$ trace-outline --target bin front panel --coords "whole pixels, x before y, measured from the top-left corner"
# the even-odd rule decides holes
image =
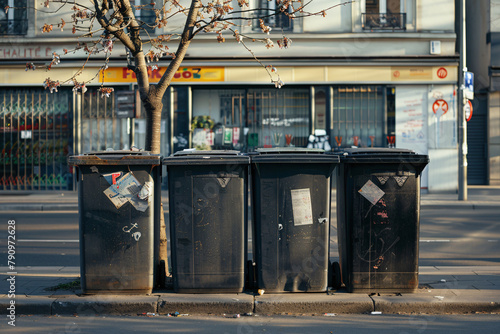
[[[348,242],[347,251],[342,251],[343,260],[348,259],[348,272],[342,274],[348,280],[348,290],[353,291],[390,291],[403,292],[414,291],[418,286],[418,250],[419,228],[419,191],[420,183],[416,171],[407,168],[403,171],[398,171],[398,164],[348,165],[348,170],[346,174],[346,210],[347,228],[338,232],[348,234],[343,236]]]
[[[210,165],[208,166],[168,166],[169,179],[172,250],[174,289],[179,292],[242,292],[244,285],[244,280],[246,252],[246,201],[248,165],[239,165],[227,172],[227,166],[221,165]]]
[[[329,177],[333,167],[329,164],[297,164],[289,165],[264,163],[266,164],[252,164],[253,171],[252,175],[254,186],[254,232],[258,288],[271,292],[326,291],[328,280],[328,270],[330,199]]]
[[[155,200],[153,191],[149,199],[149,207],[143,212],[136,209],[130,202],[118,208],[104,195],[104,191],[110,187],[110,182],[103,176],[118,172],[124,174],[131,172],[141,184],[154,179],[150,176],[151,166],[89,166],[79,166],[79,181],[80,233],[80,250],[82,285],[83,293],[130,293],[150,293],[153,287],[154,211],[153,204]]]

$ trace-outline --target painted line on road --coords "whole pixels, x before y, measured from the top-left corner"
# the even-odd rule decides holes
[[[80,274],[74,273],[22,273],[18,271],[15,276],[32,277],[52,277],[71,278],[76,278],[80,277]],[[0,275],[9,275],[9,273],[7,272],[0,272]]]
[[[420,240],[420,242],[433,243],[444,242],[442,243],[448,242],[452,242],[449,240]]]
[[[19,239],[16,241],[21,242],[33,242],[52,243],[77,243],[80,241],[78,240],[48,240],[30,239]]]

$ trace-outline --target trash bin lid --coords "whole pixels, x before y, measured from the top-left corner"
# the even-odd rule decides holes
[[[73,166],[86,165],[160,165],[161,161],[161,156],[158,154],[153,154],[148,151],[115,150],[117,151],[105,151],[91,152],[79,155],[75,155],[68,157],[68,164]]]
[[[269,148],[257,149],[254,153],[250,155],[252,163],[339,163],[339,157],[335,155],[325,154],[325,150],[314,148],[303,148],[287,147],[285,148]]]
[[[246,155],[234,150],[182,150],[184,151],[179,151],[170,156],[163,159],[162,163],[167,166],[180,165],[219,165],[240,164],[244,164],[248,165],[251,159]]]
[[[340,158],[342,163],[406,163],[427,165],[429,163],[429,159],[428,155],[418,154],[411,150],[407,149],[385,148],[347,148],[336,152],[332,152],[333,155],[338,155]]]

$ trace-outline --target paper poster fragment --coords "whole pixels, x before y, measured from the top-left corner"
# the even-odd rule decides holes
[[[123,172],[113,172],[115,173],[104,174],[102,175],[110,185],[116,184],[117,180],[123,175]]]
[[[313,224],[312,209],[311,198],[310,193],[310,189],[291,189],[292,204],[294,223],[295,226],[308,225]]]
[[[142,195],[146,199],[141,199],[138,195],[144,187],[140,183],[131,172],[116,180],[116,184],[113,184],[103,192],[110,199],[117,209],[118,209],[129,201],[138,211],[145,212],[149,205],[149,198],[152,192],[152,186],[148,182],[153,183],[149,181],[144,185],[148,184]]]
[[[368,180],[365,184],[358,192],[365,198],[374,205],[382,198],[385,193],[384,191],[383,191],[376,185],[370,180]]]

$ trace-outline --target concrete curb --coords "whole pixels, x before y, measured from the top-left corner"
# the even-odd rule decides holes
[[[229,314],[233,315],[237,314],[254,313],[254,298],[252,294],[205,294],[201,295],[197,294],[184,294],[168,293],[166,294],[162,294],[158,302],[158,314],[166,314],[178,312],[181,314],[215,314],[219,315],[224,314]]]
[[[231,315],[255,313],[265,315],[287,314],[296,315],[325,314],[364,314],[374,312],[380,312],[384,314],[435,314],[500,313],[500,295],[496,294],[491,295],[474,291],[457,290],[453,291],[432,289],[432,293],[422,292],[404,295],[370,296],[363,294],[336,293],[332,295],[322,294],[273,294],[254,297],[250,294],[232,294],[224,295],[163,293],[149,296],[115,295],[95,296],[77,296],[73,295],[61,296],[15,296],[15,315],[76,315],[89,316],[105,314],[114,315],[141,315],[154,314],[165,315],[174,313],[195,315]],[[9,314],[10,299],[0,297],[0,314]]]
[[[293,295],[273,294],[258,296],[255,299],[255,312],[261,314],[279,314],[283,313],[296,314],[316,314],[333,313],[356,314],[368,313],[374,310],[374,304],[370,297],[366,295],[340,293],[332,295],[320,294],[302,294],[298,293]]]
[[[103,314],[118,315],[135,315],[151,313],[156,313],[158,300],[158,296],[123,296],[112,295],[108,296],[85,296],[81,297],[73,296],[63,297],[59,296],[52,304],[51,309],[51,314],[68,315],[68,314],[89,315]]]
[[[391,314],[406,313],[421,314],[453,314],[476,313],[500,313],[500,299],[498,295],[494,296],[482,293],[472,290],[468,291],[464,290],[457,290],[451,291],[447,289],[432,289],[430,293],[424,292],[399,296],[373,296],[375,311]]]

